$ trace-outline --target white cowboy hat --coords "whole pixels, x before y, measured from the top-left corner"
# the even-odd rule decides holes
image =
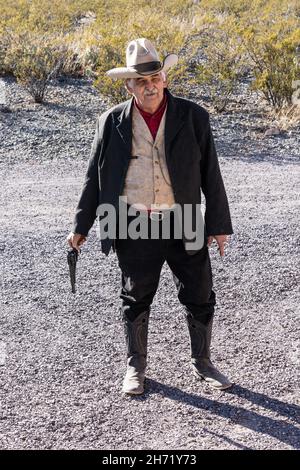
[[[178,56],[175,54],[171,54],[167,55],[162,63],[159,60],[158,54],[152,43],[147,38],[139,38],[132,41],[128,44],[126,51],[126,63],[127,67],[120,67],[111,69],[105,73],[113,79],[137,78],[143,76],[155,74],[159,72],[166,71],[171,67],[177,64],[178,60]]]

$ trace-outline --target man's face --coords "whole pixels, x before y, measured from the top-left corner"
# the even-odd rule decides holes
[[[151,76],[146,76],[139,78],[130,79],[126,81],[126,87],[128,92],[134,96],[139,106],[146,111],[155,112],[158,108],[163,98],[164,90],[167,86],[167,82],[164,74],[159,73]]]

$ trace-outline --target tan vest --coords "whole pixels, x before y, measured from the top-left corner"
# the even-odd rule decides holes
[[[166,161],[164,139],[165,129],[166,109],[160,123],[155,141],[143,117],[133,104],[132,115],[132,130],[133,134],[132,141],[132,157],[130,161],[125,181],[123,196],[126,196],[128,204],[137,206],[141,203],[149,209],[154,206],[158,207],[162,205],[166,208],[172,206],[175,202]]]

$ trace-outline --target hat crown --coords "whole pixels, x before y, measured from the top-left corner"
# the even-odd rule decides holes
[[[126,67],[118,67],[108,70],[105,74],[114,79],[119,79],[138,78],[144,76],[157,74],[162,71],[165,72],[171,67],[177,64],[178,60],[178,56],[175,54],[168,54],[163,60],[163,62],[160,61],[159,56],[151,41],[145,38],[138,38],[128,43],[126,50]]]
[[[155,62],[159,61],[159,57],[157,51],[153,45],[148,39],[144,38],[139,38],[132,41],[128,44],[126,52],[126,61],[127,67],[132,67],[137,65],[151,62]]]

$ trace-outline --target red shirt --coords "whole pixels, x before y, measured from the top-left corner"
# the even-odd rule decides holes
[[[140,113],[144,119],[152,135],[153,139],[155,139],[159,126],[167,104],[167,97],[164,93],[164,97],[162,102],[160,106],[157,111],[153,114],[146,112],[140,108],[136,102],[135,100],[135,104]]]

